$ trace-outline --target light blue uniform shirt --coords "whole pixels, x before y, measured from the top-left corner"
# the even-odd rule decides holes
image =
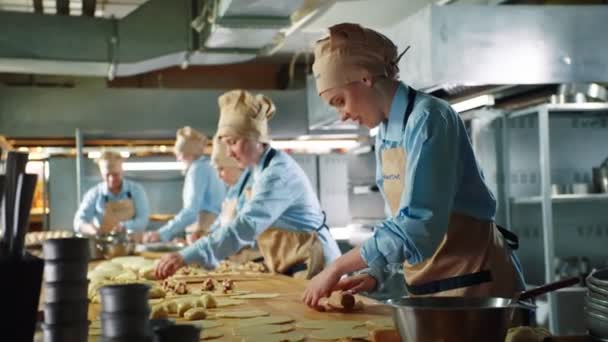
[[[216,172],[209,162],[209,158],[203,156],[193,162],[187,171],[185,176],[182,195],[183,201],[183,207],[175,217],[158,230],[162,241],[169,241],[183,233],[186,227],[192,224],[198,220],[199,212],[204,211],[219,215],[226,190],[224,183],[218,177]]]
[[[298,164],[289,155],[279,150],[264,170],[263,165],[271,149],[267,149],[262,156],[259,163],[252,169],[253,196],[238,213],[236,219],[229,224],[198,240],[195,244],[188,247],[180,252],[186,263],[198,263],[207,268],[213,268],[222,260],[232,255],[241,249],[254,243],[256,238],[269,227],[276,227],[296,232],[313,232],[318,230],[318,237],[323,247],[326,265],[330,264],[341,254],[336,242],[330,234],[328,229],[317,229],[324,224],[324,217],[318,200],[306,175]]]
[[[402,84],[398,87],[392,103],[388,120],[381,123],[376,140],[376,182],[384,198],[381,155],[383,150],[400,146],[406,150],[407,164],[405,179],[406,189],[402,193],[398,212],[394,218],[385,199],[386,219],[375,227],[374,235],[362,245],[361,255],[370,268],[369,272],[381,283],[387,278],[387,268],[397,269],[396,264],[401,264],[405,261],[411,264],[417,264],[433,255],[446,233],[451,213],[459,213],[483,220],[494,220],[496,209],[496,200],[486,185],[480,168],[476,160],[464,123],[448,103],[418,91],[413,110],[403,131],[403,125],[409,92],[414,90]],[[514,262],[521,276],[520,264],[514,257]]]
[[[225,200],[230,200],[237,199],[237,204],[236,208],[237,214],[243,206],[246,201],[246,189],[252,185],[252,179],[251,174],[249,169],[245,169],[241,174],[237,182],[232,186],[228,188],[226,195]],[[209,229],[209,233],[210,233],[221,227],[221,220],[219,216],[218,216]],[[239,191],[241,192],[239,195]]]
[[[127,180],[123,178],[122,184],[122,188],[118,195],[114,195],[109,191],[105,182],[102,182],[87,191],[74,217],[74,230],[78,231],[81,223],[92,223],[98,227],[100,226],[104,215],[106,198],[108,202],[129,199],[129,193],[130,198],[133,202],[135,210],[135,216],[130,220],[121,222],[126,229],[132,231],[144,231],[148,225],[150,212],[148,199],[143,186],[135,182]]]

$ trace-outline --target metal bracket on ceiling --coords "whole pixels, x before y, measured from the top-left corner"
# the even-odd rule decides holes
[[[109,56],[109,64],[107,77],[110,82],[115,79],[118,60],[119,34],[118,31],[118,21],[113,15],[111,19],[112,27],[112,34],[109,40],[108,48]]]

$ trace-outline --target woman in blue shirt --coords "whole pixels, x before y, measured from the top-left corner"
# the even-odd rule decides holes
[[[207,268],[213,268],[222,260],[234,254],[244,247],[256,243],[267,267],[273,272],[309,278],[320,272],[324,266],[328,265],[340,255],[337,244],[329,232],[318,200],[307,177],[299,165],[288,155],[269,146],[268,122],[274,113],[274,105],[271,100],[261,95],[255,96],[243,90],[233,90],[219,97],[220,115],[217,134],[228,146],[232,157],[244,168],[251,168],[252,186],[251,197],[228,225],[223,226],[180,252],[163,257],[156,269],[157,278],[168,277],[185,264],[197,263]]]
[[[178,161],[183,163],[186,169],[183,189],[183,207],[175,217],[157,231],[149,232],[144,236],[144,242],[169,241],[182,236],[186,230],[206,232],[220,212],[222,202],[225,195],[225,186],[218,177],[215,171],[209,163],[209,158],[203,155],[204,149],[207,143],[207,138],[201,133],[187,126],[177,131],[174,152]]]
[[[485,183],[463,123],[448,103],[418,91],[398,81],[398,63],[397,48],[388,38],[374,31],[355,24],[340,24],[330,28],[328,37],[317,42],[313,67],[318,93],[327,103],[338,110],[343,120],[349,119],[369,128],[380,127],[376,140],[376,180],[385,201],[387,218],[377,225],[373,236],[360,247],[352,250],[337,260],[311,281],[303,295],[303,301],[310,306],[316,306],[320,298],[328,296],[333,290],[372,291],[382,285],[390,265],[403,264],[406,286],[410,295],[456,296],[497,296],[510,297],[523,287],[521,269],[509,243],[517,240],[510,232],[498,228],[494,222],[497,202]],[[364,269],[363,274],[341,279],[343,275]]]

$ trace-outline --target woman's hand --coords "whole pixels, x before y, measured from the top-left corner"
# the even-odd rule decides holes
[[[369,292],[375,289],[377,284],[377,280],[372,276],[368,274],[360,274],[357,275],[341,279],[336,286],[337,289],[351,293],[356,294],[362,292]]]
[[[144,243],[150,243],[159,242],[160,240],[160,234],[156,231],[152,231],[150,232],[146,232],[143,237],[143,239],[142,239]]]
[[[156,267],[155,271],[155,275],[157,279],[164,279],[172,275],[179,269],[184,266],[185,266],[185,262],[182,256],[178,253],[171,253],[163,256]]]
[[[332,267],[328,267],[320,273],[310,280],[302,296],[302,301],[307,305],[314,308],[318,306],[320,299],[330,296],[335,289],[342,275],[337,272]]]

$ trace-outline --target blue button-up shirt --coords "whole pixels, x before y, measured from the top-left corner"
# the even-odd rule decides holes
[[[296,232],[318,232],[318,237],[323,247],[326,265],[332,262],[341,254],[336,242],[330,234],[328,229],[318,229],[324,224],[324,217],[318,200],[306,175],[299,165],[288,155],[282,151],[278,151],[267,167],[263,169],[263,164],[267,157],[270,149],[266,149],[258,164],[253,169],[253,196],[238,213],[236,219],[228,225],[218,229],[208,236],[200,239],[193,245],[188,247],[180,252],[187,263],[198,263],[208,268],[213,268],[222,260],[237,252],[243,247],[250,246],[261,233],[270,227],[276,227]]]
[[[184,232],[186,227],[192,224],[198,220],[199,212],[204,211],[218,215],[221,210],[221,204],[225,196],[226,188],[224,184],[219,178],[215,170],[209,163],[209,158],[205,157],[201,157],[194,161],[187,171],[184,182],[182,195],[183,201],[183,207],[175,217],[158,230],[162,241],[168,241],[180,235]]]
[[[226,194],[225,201],[237,199],[236,213],[238,213],[243,206],[246,201],[246,189],[251,186],[253,177],[251,177],[250,169],[245,169],[241,174],[237,182],[233,185],[229,187]],[[209,229],[210,233],[221,227],[221,220],[219,215]],[[239,195],[239,190],[241,192]]]
[[[398,213],[393,216],[385,200],[387,218],[375,227],[374,235],[362,245],[361,255],[370,268],[370,273],[381,282],[385,279],[387,269],[389,264],[401,264],[405,261],[411,264],[417,264],[433,255],[446,233],[450,216],[453,212],[467,215],[482,220],[493,220],[496,212],[496,200],[484,182],[482,172],[477,162],[464,124],[458,115],[447,102],[420,92],[417,95],[413,109],[404,130],[403,123],[408,100],[408,93],[413,90],[401,84],[396,91],[387,120],[380,124],[379,132],[376,138],[376,182],[384,197],[381,154],[383,150],[400,146],[406,150],[407,167],[405,171],[405,181],[406,187],[402,193]]]
[[[106,198],[108,202],[128,199],[130,198],[133,202],[135,210],[135,215],[132,219],[121,222],[126,229],[132,231],[144,231],[149,221],[150,212],[148,199],[143,186],[135,182],[123,179],[121,191],[116,195],[112,194],[108,189],[106,183],[102,182],[87,191],[74,217],[74,230],[78,231],[81,223],[91,223],[98,227],[100,226],[104,215]]]

